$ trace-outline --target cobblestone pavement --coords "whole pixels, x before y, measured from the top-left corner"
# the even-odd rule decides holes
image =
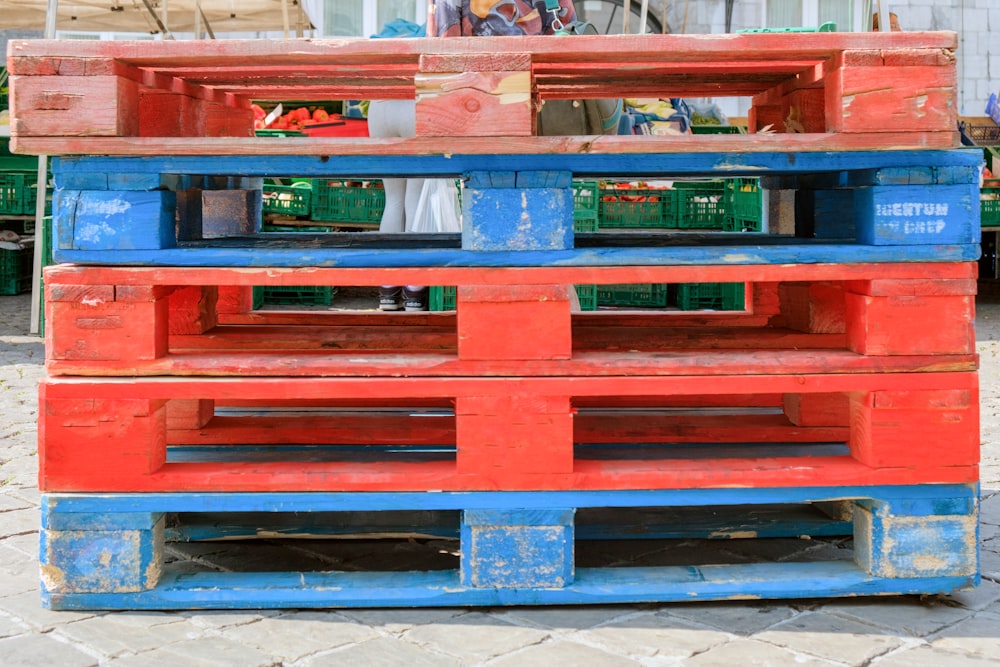
[[[0,650],[0,666],[162,666],[317,667],[324,665],[447,665],[615,667],[619,665],[838,665],[895,667],[1000,665],[1000,322],[1000,303],[980,303],[977,323],[982,375],[982,453],[981,586],[950,596],[849,599],[532,608],[301,611],[89,613],[47,611],[40,606],[37,557],[39,523],[36,443],[37,383],[43,374],[43,343],[29,333],[29,296],[0,297]]]

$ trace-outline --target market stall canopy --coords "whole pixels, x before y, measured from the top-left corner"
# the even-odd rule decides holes
[[[294,34],[299,26],[304,30],[310,29],[309,19],[305,12],[300,12],[301,3],[294,0],[61,0],[58,4],[56,30],[63,31],[160,33],[194,33],[201,13],[200,29],[204,33],[222,34],[240,32],[283,31],[287,28]],[[0,0],[0,30],[45,30],[47,0]]]

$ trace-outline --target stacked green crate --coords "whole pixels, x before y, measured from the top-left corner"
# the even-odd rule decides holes
[[[573,193],[573,209],[574,231],[579,232],[592,232],[598,230],[599,202],[599,183],[595,181],[574,180],[572,185]]]
[[[678,181],[673,184],[676,194],[676,228],[684,229],[723,230],[726,217],[725,181],[721,180],[709,181]]]
[[[996,227],[1000,226],[1000,187],[983,187],[980,192],[981,227]]]
[[[660,308],[668,306],[668,284],[656,283],[646,284],[623,284],[597,285],[596,297],[598,305],[655,308]]]
[[[255,286],[253,290],[253,307],[256,309],[266,305],[311,306],[330,306],[337,291],[335,287],[329,286]]]
[[[289,217],[307,217],[311,215],[312,192],[309,182],[290,185],[281,185],[269,183],[265,183],[263,187],[263,213],[279,215]]]
[[[676,293],[676,305],[682,310],[722,310],[729,311],[745,309],[745,288],[744,283],[681,283],[674,286]]]
[[[600,192],[598,228],[629,229],[665,229],[676,228],[676,191],[665,188],[625,187],[618,185],[601,188]]]
[[[369,226],[378,227],[385,205],[385,194],[380,181],[362,182],[355,182],[324,179],[314,179],[312,186],[312,208],[311,219],[315,221],[338,222],[347,225]]]
[[[16,295],[30,290],[32,280],[34,243],[29,241],[19,248],[0,248],[0,295]]]
[[[758,178],[741,177],[726,180],[727,214],[722,228],[726,231],[749,232],[762,232],[763,207],[762,202],[762,196]]]

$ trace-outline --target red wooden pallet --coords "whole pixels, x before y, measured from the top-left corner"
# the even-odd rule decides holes
[[[520,140],[504,140],[507,152],[627,152],[816,150],[837,150],[891,147],[917,149],[959,146],[956,109],[955,32],[908,33],[860,33],[580,36],[569,40],[540,37],[506,38],[502,41],[454,38],[313,41],[237,40],[186,43],[134,42],[12,41],[9,52],[12,94],[12,147],[19,152],[54,154],[300,154],[321,155],[442,153],[439,136],[449,136],[448,153],[493,153],[496,135]],[[707,95],[750,97],[750,135],[704,135],[684,137],[535,138],[533,134],[535,110],[542,100],[594,97],[702,97]],[[417,98],[417,138],[399,140],[290,138],[278,141],[254,140],[250,104],[253,99],[407,99]],[[767,127],[781,137],[755,134]]]
[[[973,263],[939,264],[671,267],[363,269],[201,269],[82,267],[63,266],[46,268],[47,365],[52,375],[168,375],[469,376],[796,373],[971,370],[975,368]],[[459,284],[457,313],[389,314],[230,314],[229,324],[222,324],[216,311],[217,285],[288,284],[378,284]],[[571,312],[566,284],[630,282],[625,276],[658,282],[755,280],[765,285],[755,293],[749,311],[708,316],[683,313],[628,315]]]
[[[376,491],[717,488],[974,482],[978,477],[979,444],[977,375],[969,371],[932,373],[712,375],[514,378],[467,377],[391,378],[244,377],[240,378],[48,378],[40,384],[39,481],[44,491]],[[808,423],[796,424],[786,415],[733,408],[725,421],[713,410],[654,408],[649,403],[658,397],[762,394],[784,394],[838,407],[821,412],[834,425],[809,424],[808,411],[793,412]],[[453,405],[446,411],[386,409],[386,418],[349,405],[395,404],[432,397]],[[237,416],[216,410],[213,404],[236,400],[285,402],[282,411],[253,410]],[[286,407],[290,401],[328,401],[333,407],[308,419]],[[638,411],[626,409],[631,398],[643,407]]]

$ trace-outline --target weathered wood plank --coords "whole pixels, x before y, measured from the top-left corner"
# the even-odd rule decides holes
[[[820,489],[808,487],[605,492],[312,494],[308,493],[42,495],[42,604],[55,609],[151,609],[411,606],[616,603],[724,599],[822,597],[949,592],[978,583],[976,551],[977,490],[972,485],[849,486]],[[176,573],[164,562],[162,546],[166,539],[183,539],[185,523],[252,515],[260,527],[281,519],[284,513],[297,512],[304,522],[335,512],[355,530],[364,528],[366,515],[373,530],[385,525],[379,510],[423,511],[425,520],[438,510],[460,510],[458,564],[441,572],[398,571],[324,572],[313,571]],[[645,516],[660,508],[681,516],[680,510],[701,506],[733,517],[738,505],[767,508],[779,524],[785,505],[792,523],[804,503],[842,502],[845,497],[854,505],[854,560],[712,564],[694,561],[655,567],[573,567],[576,543],[592,537],[593,517],[640,512]],[[606,537],[638,537],[629,521],[605,526]],[[169,512],[182,517],[178,528],[164,534],[162,516]],[[756,539],[756,531],[729,534],[729,538]],[[129,533],[146,533],[150,539],[131,541]],[[843,530],[843,519],[829,519],[826,524]],[[752,509],[741,523],[755,526]],[[822,521],[807,524],[823,532]]]

